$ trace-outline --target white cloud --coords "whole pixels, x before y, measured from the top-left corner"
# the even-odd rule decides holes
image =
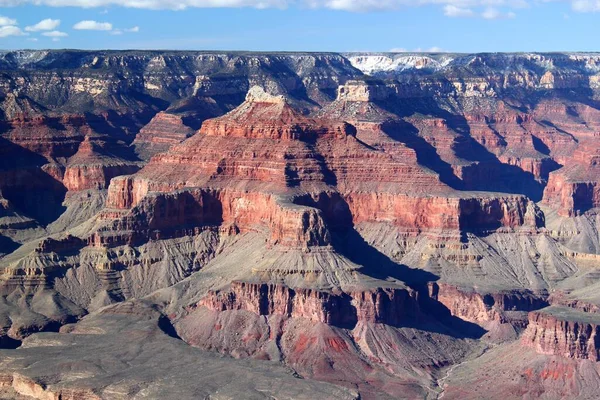
[[[324,8],[340,10],[353,11],[383,10],[414,6],[433,5],[452,5],[463,8],[494,6],[503,6],[511,8],[521,8],[529,6],[529,1],[537,0],[0,0],[0,7],[27,4],[61,7],[72,6],[86,8],[104,8],[112,6],[122,6],[131,8],[154,9],[169,9],[180,10],[188,8],[251,7],[260,9],[269,8],[286,8],[292,6],[315,8]],[[575,1],[600,1],[600,0],[571,0]]]
[[[14,19],[13,19],[3,16],[0,15],[0,26],[8,26],[17,25],[17,21]]]
[[[31,38],[27,38],[27,40],[33,42],[37,42],[38,40],[38,38],[33,37]]]
[[[12,36],[21,36],[28,35],[22,31],[19,27],[10,25],[8,26],[0,26],[0,38],[2,38]]]
[[[563,2],[571,5],[574,11],[581,12],[593,12],[600,11],[600,0],[0,0],[0,8],[27,4],[39,6],[64,7],[70,6],[85,8],[102,8],[105,12],[107,7],[118,6],[143,9],[163,9],[182,10],[188,8],[222,8],[251,7],[259,9],[270,8],[285,8],[293,6],[313,8],[322,8],[351,11],[391,10],[407,7],[416,7],[430,5],[436,5],[442,7],[445,14],[451,17],[468,16],[472,13],[481,17],[484,13],[488,17],[493,15],[502,18],[514,18],[514,10],[529,7],[533,5],[541,7],[548,2]],[[506,9],[504,12],[489,10]],[[16,25],[16,23],[4,23],[4,25]]]
[[[140,30],[138,26],[135,26],[131,28],[119,29],[121,28],[113,29],[113,30],[109,32],[109,34],[114,35],[121,35],[125,33],[138,33]]]
[[[63,37],[67,37],[68,35],[67,33],[55,30],[56,31],[44,32],[42,34],[43,36],[56,38]]]
[[[595,12],[600,11],[600,0],[573,0],[572,3],[572,7],[574,11],[581,12]]]
[[[61,21],[57,19],[49,19],[49,18],[41,21],[34,25],[25,27],[25,31],[31,32],[44,31],[50,31],[55,29],[59,26]]]
[[[459,7],[451,4],[444,6],[444,15],[451,17],[471,17],[475,15],[475,14],[472,9],[468,8]]]
[[[61,40],[59,39],[61,38],[56,37],[52,38],[52,41],[54,42],[58,42]]]
[[[491,7],[489,8],[488,8],[481,14],[483,18],[490,20],[499,19],[508,19],[515,18],[516,14],[513,12],[508,12],[504,13],[495,8]]]
[[[91,20],[85,20],[79,22],[73,26],[73,29],[78,30],[86,30],[107,31],[111,31],[113,27],[111,23],[105,22],[99,22]]]

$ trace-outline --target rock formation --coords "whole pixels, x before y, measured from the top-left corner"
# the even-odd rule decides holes
[[[141,129],[133,142],[136,150],[140,157],[146,160],[150,159],[155,154],[167,151],[173,145],[181,142],[194,134],[194,130],[184,124],[182,117],[164,112],[159,112],[148,124]]]
[[[567,308],[551,307],[535,312],[531,312],[529,316],[529,325],[522,338],[523,343],[534,348],[540,353],[578,359],[588,359],[594,361],[599,361],[598,336],[598,323],[600,319],[596,315]]]
[[[590,388],[600,385],[596,337],[600,279],[596,266],[600,257],[600,194],[597,138],[600,127],[600,58],[593,54],[351,54],[64,51],[3,52],[0,58],[0,324],[0,397],[69,398],[106,398],[118,393],[165,398],[203,396],[302,398],[477,398],[491,379],[499,381],[489,398],[537,397],[592,398]]]

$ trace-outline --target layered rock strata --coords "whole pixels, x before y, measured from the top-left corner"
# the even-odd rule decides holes
[[[282,285],[262,283],[240,282],[234,282],[229,290],[221,292],[211,292],[197,304],[216,311],[237,310],[245,310],[260,315],[271,315],[275,314],[290,318],[303,318],[313,321],[338,326],[354,327],[358,322],[369,323],[384,323],[390,325],[401,325],[404,321],[413,319],[419,315],[419,308],[415,293],[406,289],[385,289],[379,288],[368,291],[354,291],[331,293],[308,289],[299,288],[293,289]]]
[[[159,112],[149,123],[142,128],[132,143],[136,150],[136,153],[143,159],[148,160],[155,154],[167,151],[173,145],[181,142],[194,134],[194,130],[185,125],[181,116],[170,114],[166,112]]]
[[[594,361],[600,361],[599,342],[599,327],[600,319],[597,315],[563,307],[551,307],[529,314],[529,325],[523,336],[522,341],[524,345],[532,347],[539,353],[577,359],[588,359]]]

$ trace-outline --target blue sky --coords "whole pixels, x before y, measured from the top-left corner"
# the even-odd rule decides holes
[[[599,51],[598,27],[600,20],[600,0],[255,0],[0,0],[0,49],[32,48],[135,49],[168,49],[285,51],[420,51],[437,50],[455,52],[511,51]]]

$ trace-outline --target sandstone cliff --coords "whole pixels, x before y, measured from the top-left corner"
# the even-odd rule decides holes
[[[598,323],[600,319],[595,315],[567,308],[551,307],[529,314],[529,325],[522,338],[522,343],[533,348],[543,354],[548,354],[577,359],[589,359],[595,361],[599,361],[598,336]]]

